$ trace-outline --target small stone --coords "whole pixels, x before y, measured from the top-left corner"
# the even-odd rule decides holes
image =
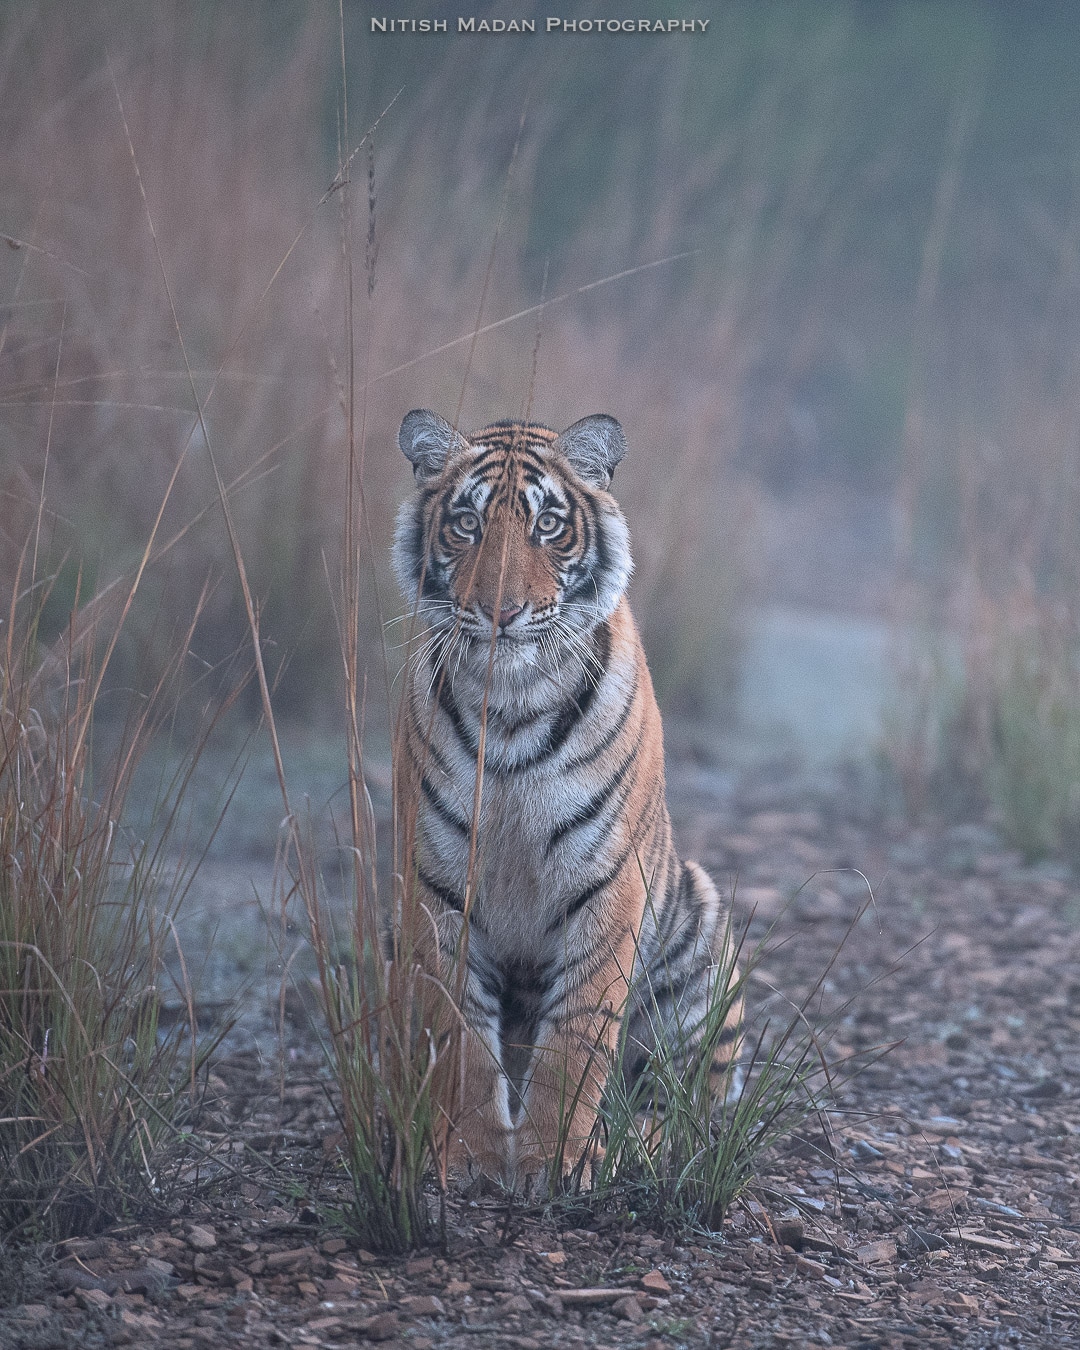
[[[80,1288],[75,1291],[75,1298],[82,1307],[88,1311],[95,1310],[104,1310],[112,1304],[112,1297],[102,1289],[91,1288],[87,1289]]]
[[[37,1303],[27,1303],[14,1310],[14,1316],[20,1320],[35,1324],[47,1318],[50,1312],[46,1305]]]
[[[527,1295],[535,1310],[546,1313],[551,1316],[560,1317],[564,1315],[564,1306],[556,1293],[548,1294],[538,1289],[531,1289],[527,1291]]]
[[[856,1249],[856,1256],[861,1264],[887,1263],[896,1259],[897,1253],[897,1245],[895,1241],[888,1239],[865,1243]]]
[[[445,1316],[445,1306],[439,1298],[433,1295],[415,1295],[406,1297],[401,1300],[401,1310],[410,1317],[440,1317]]]
[[[566,1262],[566,1254],[562,1251],[548,1251],[539,1253],[539,1259],[545,1264],[551,1267],[555,1268],[564,1266]]]
[[[321,1251],[328,1256],[332,1256],[337,1255],[346,1250],[348,1245],[346,1239],[336,1238],[324,1241],[321,1246]]]
[[[1044,1078],[1032,1084],[1017,1088],[1018,1095],[1031,1099],[1049,1099],[1061,1095],[1064,1091],[1063,1085],[1060,1081],[1050,1078]]]
[[[454,1297],[470,1293],[473,1286],[469,1281],[452,1278],[445,1286],[444,1293],[449,1297]]]
[[[651,1294],[662,1296],[670,1295],[672,1291],[669,1283],[658,1269],[653,1269],[641,1277],[640,1282],[642,1288]]]
[[[980,1309],[978,1301],[974,1296],[959,1292],[950,1293],[943,1306],[949,1312],[965,1316],[978,1315]]]
[[[314,1253],[309,1247],[292,1249],[267,1253],[266,1259],[266,1267],[268,1271],[278,1272],[288,1270],[297,1270],[303,1267],[311,1267]]]
[[[300,1280],[297,1285],[298,1292],[305,1297],[318,1297],[320,1291],[318,1286],[309,1280]]]
[[[409,1260],[406,1264],[404,1270],[406,1277],[413,1278],[432,1271],[434,1262],[432,1256],[426,1256]]]
[[[121,1324],[133,1331],[140,1331],[147,1334],[154,1339],[163,1328],[162,1322],[149,1313],[144,1312],[139,1313],[126,1309],[122,1309],[120,1315]]]
[[[617,1316],[624,1320],[634,1324],[641,1323],[644,1318],[644,1312],[641,1304],[636,1296],[630,1294],[613,1302],[612,1310]]]
[[[826,1271],[822,1264],[799,1255],[796,1260],[796,1268],[797,1272],[809,1278],[820,1280],[824,1278]]]
[[[215,1234],[210,1228],[200,1225],[191,1225],[187,1235],[187,1244],[197,1252],[205,1252],[211,1250],[217,1246],[217,1239]]]
[[[940,1235],[929,1230],[906,1225],[897,1239],[897,1247],[900,1254],[908,1259],[924,1256],[929,1252],[945,1249],[948,1245],[947,1240]]]
[[[382,1341],[394,1338],[398,1333],[400,1324],[397,1313],[391,1312],[385,1312],[376,1315],[360,1324],[357,1328],[361,1334],[374,1341]]]

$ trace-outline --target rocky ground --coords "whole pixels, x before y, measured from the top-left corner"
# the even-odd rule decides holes
[[[761,1176],[716,1234],[652,1232],[624,1213],[589,1222],[586,1210],[511,1211],[495,1200],[453,1202],[445,1248],[389,1259],[360,1250],[318,1218],[317,1200],[333,1182],[333,1120],[322,1061],[300,1003],[290,994],[282,1042],[256,985],[247,1017],[214,1068],[216,1100],[202,1131],[217,1160],[217,1183],[204,1190],[192,1174],[174,1216],[72,1242],[7,1272],[0,1345],[15,1350],[143,1344],[177,1347],[388,1344],[412,1347],[757,1347],[817,1345],[876,1347],[1080,1346],[1080,882],[1063,863],[1024,864],[986,823],[914,828],[891,820],[865,785],[839,774],[811,781],[779,767],[731,776],[699,761],[689,741],[675,753],[671,797],[687,855],[698,857],[733,894],[736,912],[767,945],[751,989],[758,1018],[783,995],[798,1001],[822,979],[821,1006],[843,1008],[830,1056],[893,1047],[840,1090],[834,1106],[764,1162]],[[211,863],[203,883],[250,899],[249,862]]]

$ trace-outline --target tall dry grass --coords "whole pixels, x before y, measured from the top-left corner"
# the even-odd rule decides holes
[[[996,376],[984,386],[985,370],[969,350],[959,364],[958,386],[945,397],[939,386],[923,431],[930,446],[908,476],[914,549],[898,608],[898,690],[884,744],[909,806],[917,814],[933,811],[955,814],[989,809],[1009,840],[1031,859],[1056,851],[1080,857],[1080,544],[1075,525],[1080,479],[1079,407],[1060,383],[1056,325],[1023,361],[1006,334],[984,353]],[[975,389],[994,392],[976,400]]]
[[[134,835],[123,819],[140,763],[153,737],[173,718],[183,686],[193,622],[168,635],[173,658],[129,700],[121,722],[99,727],[103,678],[123,625],[124,610],[111,624],[77,592],[66,631],[51,643],[43,640],[39,622],[55,578],[38,565],[39,535],[29,536],[15,575],[0,654],[0,1236],[22,1240],[56,1240],[134,1215],[166,1210],[189,1154],[182,1129],[198,1115],[203,1067],[214,1040],[199,1037],[191,988],[183,981],[174,991],[169,969],[185,969],[173,922],[200,859],[179,841],[184,795],[208,725],[140,814],[145,834]],[[158,1020],[162,1002],[179,994],[188,1014],[168,1029]]]
[[[283,27],[202,10],[197,24],[149,11],[118,27],[104,2],[67,23],[43,10],[0,39],[4,132],[10,168],[0,189],[0,215],[14,245],[0,251],[0,486],[8,522],[1,582],[34,511],[47,424],[53,424],[49,503],[58,550],[68,554],[42,621],[59,629],[80,567],[85,585],[106,586],[137,553],[175,469],[161,538],[188,528],[134,607],[110,672],[121,683],[151,653],[158,605],[190,613],[208,569],[223,577],[233,567],[208,480],[205,438],[196,421],[105,62],[107,50],[123,95],[195,379],[249,573],[280,716],[335,717],[338,640],[324,569],[346,524],[338,463],[348,380],[348,331],[339,296],[341,243],[336,200],[335,35],[317,14]],[[655,218],[642,234],[625,194],[608,204],[607,244],[554,260],[563,281],[544,290],[532,261],[521,263],[540,188],[548,117],[542,100],[531,102],[467,383],[463,381],[487,259],[478,241],[496,211],[508,146],[493,144],[480,110],[459,130],[456,183],[432,202],[423,185],[446,178],[438,144],[416,133],[454,76],[443,69],[404,90],[377,130],[378,273],[362,365],[370,555],[384,591],[393,594],[385,558],[407,470],[393,443],[403,410],[425,404],[453,413],[465,389],[461,417],[467,427],[518,411],[533,362],[534,315],[501,322],[546,300],[532,414],[559,428],[592,411],[609,410],[626,425],[634,454],[619,476],[640,559],[637,600],[662,687],[691,705],[709,698],[690,675],[704,649],[722,665],[737,645],[737,582],[746,528],[742,496],[725,469],[734,452],[746,348],[733,338],[746,296],[702,327],[702,306],[683,307],[694,258],[636,272],[637,267],[687,250],[674,218]],[[195,635],[195,649],[212,666],[235,650],[247,622],[233,587],[219,586],[206,599]],[[367,673],[377,676],[380,640],[376,607],[365,587],[359,609]],[[600,216],[584,223],[582,238],[599,238]],[[366,229],[352,243],[358,267],[367,246]]]
[[[418,226],[409,213],[425,166],[351,131],[341,79],[335,157],[318,141],[318,108],[336,41],[316,24],[301,31],[283,60],[225,19],[194,36],[179,22],[143,17],[129,46],[86,64],[59,26],[31,35],[53,81],[9,103],[18,172],[4,200],[27,221],[8,257],[9,320],[2,336],[4,432],[16,449],[3,488],[13,514],[34,517],[46,481],[51,548],[71,550],[41,613],[46,628],[69,609],[81,565],[106,596],[138,541],[153,533],[152,569],[126,614],[130,648],[115,647],[111,669],[162,659],[154,623],[163,606],[194,616],[186,644],[209,667],[245,632],[257,667],[252,696],[272,740],[284,812],[280,903],[303,907],[315,956],[353,1200],[348,1215],[367,1246],[402,1250],[431,1235],[446,1177],[446,1139],[454,1118],[459,1027],[454,999],[418,958],[428,923],[412,887],[409,805],[398,796],[393,859],[380,858],[365,776],[365,738],[373,722],[393,723],[379,600],[394,502],[407,474],[392,437],[403,409],[425,402],[459,414],[466,426],[520,410],[559,427],[600,408],[619,415],[636,449],[619,479],[639,558],[636,599],[662,688],[700,707],[727,658],[745,512],[728,468],[739,433],[738,395],[747,370],[744,321],[752,290],[741,249],[762,219],[756,193],[741,197],[725,302],[702,328],[704,308],[664,305],[688,292],[676,221],[657,217],[639,231],[625,186],[616,195],[614,244],[560,261],[564,287],[535,296],[517,263],[539,177],[537,146],[527,142],[506,184],[507,224],[488,253],[445,223],[472,220],[470,194],[492,201],[487,163],[462,142],[473,173]],[[293,799],[278,723],[290,709],[331,708],[344,730],[350,808],[343,836],[349,931],[336,931],[313,840]],[[659,1181],[669,1199],[716,1219],[807,1074],[805,1057],[790,1070],[777,1060],[766,1098],[746,1096],[737,1165],[717,1167],[701,1083],[669,1129]],[[367,211],[355,222],[356,179],[368,164]],[[789,229],[768,261],[780,268],[795,236]],[[206,569],[229,580],[202,598]],[[395,916],[389,956],[382,931],[384,913]],[[663,1072],[676,1093],[674,1052]],[[139,935],[152,959],[157,937]]]

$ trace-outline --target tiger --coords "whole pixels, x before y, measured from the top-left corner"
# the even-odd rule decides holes
[[[393,549],[394,570],[424,639],[407,671],[401,706],[400,780],[415,812],[411,878],[432,930],[430,961],[442,978],[463,962],[456,988],[464,1035],[452,1150],[466,1172],[512,1188],[575,1166],[596,1143],[596,1122],[617,1050],[629,1082],[644,1072],[659,1042],[677,1028],[689,1051],[721,976],[735,992],[708,1070],[710,1089],[722,1100],[736,1070],[743,1012],[729,915],[701,865],[678,858],[666,801],[662,723],[641,640],[625,596],[632,569],[628,523],[608,487],[627,446],[620,422],[605,413],[585,417],[560,434],[532,421],[501,420],[468,437],[430,409],[414,409],[401,422],[398,445],[413,467],[416,491],[400,508]]]

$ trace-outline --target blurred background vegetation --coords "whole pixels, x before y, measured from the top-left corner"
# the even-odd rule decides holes
[[[615,484],[630,517],[638,565],[634,598],[666,708],[717,721],[742,715],[766,687],[795,720],[808,681],[843,734],[869,679],[885,757],[911,811],[988,802],[1028,852],[1061,847],[1080,836],[1080,677],[1077,662],[1080,381],[1080,35],[1073,6],[986,0],[831,0],[713,5],[707,35],[375,36],[368,4],[345,6],[346,111],[337,7],[322,3],[62,4],[46,0],[0,8],[0,232],[0,589],[6,602],[43,487],[53,585],[44,622],[59,633],[72,606],[134,565],[177,464],[156,558],[112,670],[119,689],[136,685],[211,579],[192,647],[192,678],[223,669],[246,635],[214,487],[113,84],[119,90],[207,428],[229,484],[282,710],[311,723],[341,704],[334,598],[342,507],[350,326],[355,336],[372,567],[379,586],[364,619],[373,674],[381,667],[380,620],[400,607],[385,564],[394,511],[410,480],[393,438],[404,410],[426,404],[470,427],[523,411],[558,428],[600,409],[624,422],[632,450]],[[344,155],[378,121],[373,138],[351,162],[356,284],[351,318],[342,257],[341,191],[330,191]],[[442,14],[446,6],[395,6],[395,17]],[[686,17],[686,8],[655,0],[649,14]],[[468,340],[473,331],[544,303],[534,312]],[[510,14],[477,0],[475,17]]]

